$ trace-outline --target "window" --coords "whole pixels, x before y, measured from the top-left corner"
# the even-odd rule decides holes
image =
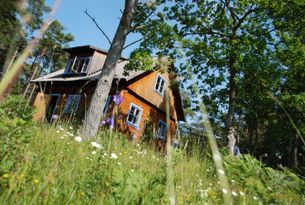
[[[108,109],[112,96],[108,96],[106,103],[103,110],[103,115],[106,115],[108,110]]]
[[[66,73],[86,73],[88,69],[91,58],[89,57],[83,57],[79,58],[75,57],[74,59],[69,59],[67,65],[66,69]]]
[[[137,106],[135,104],[131,103],[129,111],[127,117],[126,122],[130,125],[135,127],[138,128],[140,121],[143,110]]]
[[[164,140],[166,139],[167,131],[167,125],[164,121],[160,120],[159,120],[157,129],[156,136],[158,139],[162,139]]]
[[[157,79],[155,87],[155,92],[156,90],[159,94],[163,95],[164,93],[166,82],[166,81],[160,74],[159,76],[158,74]]]
[[[65,107],[63,111],[63,113],[75,113],[77,111],[81,96],[82,95],[68,95],[68,96]]]

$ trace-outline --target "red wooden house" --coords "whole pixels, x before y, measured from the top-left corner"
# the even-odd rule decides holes
[[[150,120],[155,134],[158,139],[165,139],[167,126],[165,122],[166,115],[165,110],[165,100],[164,91],[170,80],[171,75],[167,72],[153,71],[132,71],[126,77],[124,74],[124,65],[128,62],[126,58],[121,58],[116,67],[116,72],[105,108],[100,112],[103,112],[103,121],[114,115],[114,106],[116,111],[115,126],[118,130],[140,140],[146,124]],[[50,122],[59,118],[68,118],[77,116],[83,118],[88,107],[107,54],[104,50],[91,46],[80,46],[66,49],[70,56],[68,60],[66,68],[38,78],[32,81],[38,88],[38,92],[34,100],[34,105],[38,108],[38,112],[34,115],[34,119],[40,121],[46,120]],[[177,122],[184,120],[184,116],[181,99],[178,87],[170,88],[170,131],[175,133]],[[120,95],[123,99],[121,103],[115,107],[113,100],[113,95]]]

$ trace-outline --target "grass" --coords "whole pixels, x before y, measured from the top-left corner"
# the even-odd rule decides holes
[[[170,203],[166,194],[166,156],[155,151],[152,145],[146,144],[135,144],[126,140],[121,134],[104,131],[91,140],[79,142],[75,140],[77,130],[73,128],[39,124],[23,121],[14,123],[8,123],[0,127],[1,141],[0,158],[0,204],[68,204],[166,204]],[[305,204],[305,182],[287,170],[279,171],[266,167],[258,161],[248,155],[243,158],[224,156],[224,163],[226,172],[229,179],[234,204]],[[203,159],[195,147],[191,155],[187,155],[181,150],[174,150],[172,158],[174,176],[176,204],[224,204],[222,194],[227,190],[221,190],[212,157],[207,153]],[[10,129],[5,129],[6,125]]]

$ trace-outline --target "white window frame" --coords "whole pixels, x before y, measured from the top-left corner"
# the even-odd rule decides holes
[[[110,102],[112,98],[113,97],[109,95],[107,98],[107,100],[103,110],[103,115],[106,115],[109,107]]]
[[[81,69],[81,72],[79,73],[87,73],[89,66],[91,62],[91,57],[83,57],[78,59],[80,60],[84,59],[85,61]],[[86,60],[88,60],[87,64],[85,64]]]
[[[74,59],[72,58],[68,60],[66,70],[65,74],[66,73],[87,73],[89,66],[90,66],[92,57],[86,56],[88,57],[78,57],[76,55]],[[78,64],[80,60],[84,60],[86,63],[86,60],[88,60],[87,65],[85,62],[83,65],[80,71],[81,72],[77,72],[74,70],[74,66]]]
[[[158,123],[156,131],[156,137],[157,139],[161,139],[165,140],[167,137],[167,128],[168,130],[167,126],[167,122],[166,124],[163,120],[159,120]],[[164,128],[162,129],[166,129],[165,130],[161,130],[161,132],[159,129],[160,125],[164,126],[160,129]],[[164,136],[162,135],[163,133],[164,135]]]
[[[81,95],[77,94],[72,94],[68,95],[67,99],[63,112],[64,114],[75,113],[78,109],[81,97]],[[76,110],[72,110],[72,102],[71,102],[73,97],[77,97],[76,102],[74,106],[76,107],[74,109]]]
[[[167,82],[166,80],[162,75],[158,74],[156,80],[155,84],[154,89],[157,93],[163,96],[164,94],[164,93],[166,86]],[[161,82],[164,81],[163,89],[161,90],[160,91],[161,87]],[[159,77],[161,80],[159,86],[160,87],[156,87],[158,86],[158,81]]]
[[[127,116],[126,121],[127,124],[138,129],[139,127],[139,126],[141,119],[143,111],[143,109],[136,105],[137,104],[131,103],[129,109]],[[139,112],[138,117],[136,122],[129,121],[129,117],[132,107],[134,107],[139,110]],[[132,114],[134,115],[134,113]],[[132,117],[134,118],[134,116]]]

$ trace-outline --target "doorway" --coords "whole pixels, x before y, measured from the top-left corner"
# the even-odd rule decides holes
[[[51,94],[51,99],[50,99],[46,114],[46,118],[48,122],[52,122],[55,118],[54,115],[56,111],[58,102],[59,102],[60,96],[60,94]]]

